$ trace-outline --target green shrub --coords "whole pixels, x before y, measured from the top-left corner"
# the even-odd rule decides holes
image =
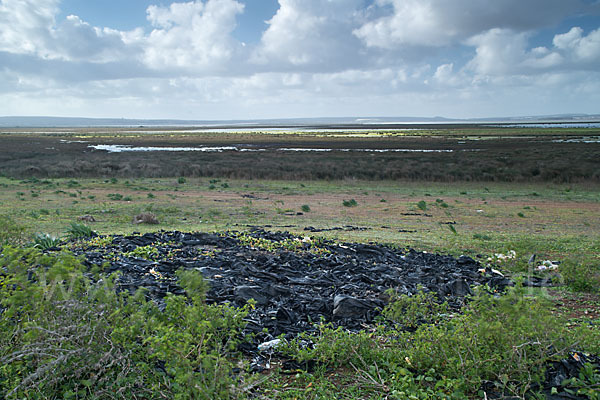
[[[73,239],[90,238],[94,236],[95,232],[88,226],[84,224],[72,222],[70,226],[66,231],[66,233],[69,239]]]
[[[115,201],[119,201],[123,199],[123,195],[118,193],[111,193],[106,196],[109,198]]]
[[[237,398],[235,377],[232,372],[237,354],[236,350],[247,309],[235,309],[229,306],[208,305],[203,301],[207,286],[198,271],[185,271],[177,273],[187,295],[168,295],[165,299],[166,309],[163,313],[151,302],[146,302],[143,290],[130,297],[126,292],[115,293],[115,275],[98,281],[84,276],[85,267],[71,253],[63,252],[43,255],[36,249],[18,249],[7,247],[0,257],[0,268],[3,272],[0,288],[0,302],[3,312],[0,317],[0,398],[44,398],[178,399],[220,399]]]
[[[310,206],[305,204],[301,206],[301,210],[304,212],[310,212],[311,210]]]
[[[343,206],[346,207],[356,207],[358,204],[355,199],[351,199],[349,200],[343,200]]]
[[[186,178],[182,177],[179,177],[178,180],[178,184],[185,184],[186,182]]]
[[[419,370],[428,370],[433,368],[442,376],[460,380],[460,389],[469,393],[476,393],[483,381],[495,382],[499,389],[511,395],[521,396],[531,388],[533,383],[543,378],[544,365],[547,361],[569,349],[567,339],[570,335],[566,331],[562,322],[552,315],[547,306],[538,298],[526,297],[525,288],[519,286],[509,289],[506,295],[497,298],[483,291],[479,292],[463,315],[437,325],[423,325],[411,336],[410,341],[402,345],[413,366]]]
[[[31,246],[39,249],[44,250],[50,248],[57,247],[61,242],[60,238],[55,237],[47,233],[37,233],[32,239]]]
[[[390,296],[390,301],[388,305],[382,312],[382,316],[386,319],[398,325],[402,328],[414,328],[426,323],[431,323],[439,319],[441,314],[447,314],[448,308],[447,302],[440,304],[435,293],[419,291],[420,292],[412,296],[404,295],[398,295],[395,291],[391,290],[387,292]]]
[[[422,200],[417,203],[417,206],[420,210],[425,211],[427,210],[427,205],[425,201]]]

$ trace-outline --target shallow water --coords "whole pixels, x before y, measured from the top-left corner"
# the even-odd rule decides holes
[[[155,151],[174,152],[222,152],[226,151],[241,152],[257,152],[268,150],[264,148],[233,146],[207,147],[144,147],[124,145],[89,145],[88,147],[113,153],[130,152],[151,152]],[[327,148],[275,148],[276,151],[293,152],[331,152],[335,151],[346,152],[372,152],[377,153],[400,152],[442,153],[455,152],[451,149],[364,149],[358,148],[354,149],[346,148],[339,149]]]

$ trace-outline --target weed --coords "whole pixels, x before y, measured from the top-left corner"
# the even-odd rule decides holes
[[[185,184],[186,182],[186,178],[182,177],[179,177],[177,182],[179,183],[177,184]]]
[[[521,218],[525,218],[525,216],[523,212],[518,212],[517,215]]]
[[[417,203],[417,206],[420,210],[425,211],[427,210],[427,205],[425,201],[422,200]]]
[[[147,198],[151,199],[155,198],[155,195],[152,193],[148,193],[147,196]]]
[[[47,233],[37,233],[32,239],[31,246],[39,249],[44,250],[51,248],[57,247],[61,242],[60,238],[55,237]]]
[[[90,238],[96,235],[95,233],[88,225],[72,222],[69,228],[65,232],[69,239],[75,239]]]
[[[118,193],[111,193],[106,196],[109,198],[115,201],[119,201],[123,199],[123,195]]]
[[[301,206],[301,210],[306,213],[311,211],[311,209],[309,205],[305,204]]]
[[[355,199],[351,199],[349,200],[343,200],[343,206],[346,207],[356,207],[358,204]]]

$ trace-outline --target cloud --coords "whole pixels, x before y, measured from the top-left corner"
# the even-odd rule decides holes
[[[580,0],[499,0],[491,2],[486,0],[376,0],[376,7],[389,9],[388,13],[364,24],[363,26],[355,30],[354,34],[370,47],[393,49],[403,46],[416,46],[439,47],[459,42],[467,38],[492,29],[509,29],[517,31],[526,31],[551,25],[581,9],[583,6]]]
[[[586,36],[583,35],[583,30],[579,27],[574,27],[568,32],[563,34],[559,34],[554,37],[553,43],[556,48],[572,55],[577,61],[590,62],[596,62],[600,61],[600,28],[591,32]]]
[[[475,48],[476,54],[467,64],[465,69],[472,71],[479,75],[524,75],[537,74],[541,71],[562,71],[566,68],[572,71],[585,70],[591,68],[597,68],[597,63],[600,59],[600,29],[595,30],[584,36],[582,28],[574,27],[566,33],[555,35],[550,48],[541,46],[530,49],[528,48],[530,33],[517,32],[507,29],[493,29],[470,38],[464,43]]]
[[[0,0],[0,50],[18,54],[36,54],[42,57],[48,56],[48,36],[54,24],[54,18],[58,11],[59,0]]]
[[[236,25],[236,16],[244,11],[244,4],[234,0],[209,0],[205,2],[197,1],[182,3],[172,3],[169,7],[149,6],[147,10],[147,18],[155,28],[147,37],[143,38],[144,48],[144,62],[153,69],[170,68],[168,67],[216,69],[222,68],[224,63],[231,59],[236,51],[242,45],[232,40],[231,33]]]
[[[257,65],[270,65],[277,69],[296,69],[320,71],[352,67],[362,63],[363,59],[359,53],[361,46],[360,42],[352,35],[352,31],[357,27],[361,17],[359,10],[361,0],[279,0],[280,8],[268,23],[268,28],[263,34],[259,47],[253,53],[251,62]]]

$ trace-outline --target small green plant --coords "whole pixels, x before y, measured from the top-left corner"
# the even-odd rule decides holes
[[[523,212],[518,212],[518,213],[517,215],[521,218],[525,218],[525,216]]]
[[[39,211],[40,215],[49,215],[50,213],[51,212],[47,209],[40,209]]]
[[[435,294],[430,292],[425,292],[421,289],[417,294],[411,296],[403,294],[399,295],[392,288],[386,292],[390,297],[390,301],[387,307],[383,310],[382,314],[384,318],[398,325],[402,328],[415,328],[422,324],[429,323],[440,320],[440,316],[448,313],[448,307],[447,303],[440,303]]]
[[[222,183],[221,186],[223,188],[228,188],[230,187],[228,183],[224,182],[226,183]]]
[[[158,258],[160,254],[157,248],[153,246],[149,245],[147,246],[138,246],[133,250],[124,254],[125,256],[130,257],[140,258],[148,260],[154,260]]]
[[[37,233],[32,239],[31,246],[39,249],[44,250],[51,248],[57,247],[61,243],[61,239],[53,236],[47,233]]]
[[[306,213],[311,211],[311,209],[309,205],[305,204],[301,206],[301,210]]]
[[[186,178],[184,177],[179,177],[178,180],[178,184],[185,184],[186,182]]]
[[[111,193],[106,196],[112,200],[117,201],[123,200],[123,195],[118,193]]]
[[[456,229],[453,224],[448,224],[446,225],[451,232],[455,235],[459,234],[458,233]]]
[[[343,206],[346,207],[356,207],[358,204],[355,199],[351,199],[349,200],[343,200]]]
[[[148,193],[147,196],[150,200],[151,199],[155,198],[155,195],[152,193]]]
[[[132,198],[129,196],[125,196],[124,198],[123,196],[123,201],[128,201],[128,202],[132,201]]]
[[[417,203],[417,206],[420,210],[425,211],[427,210],[427,205],[425,201],[422,200]]]
[[[69,227],[66,231],[67,237],[70,239],[78,239],[89,238],[94,237],[95,233],[89,226],[80,223],[72,222]]]

